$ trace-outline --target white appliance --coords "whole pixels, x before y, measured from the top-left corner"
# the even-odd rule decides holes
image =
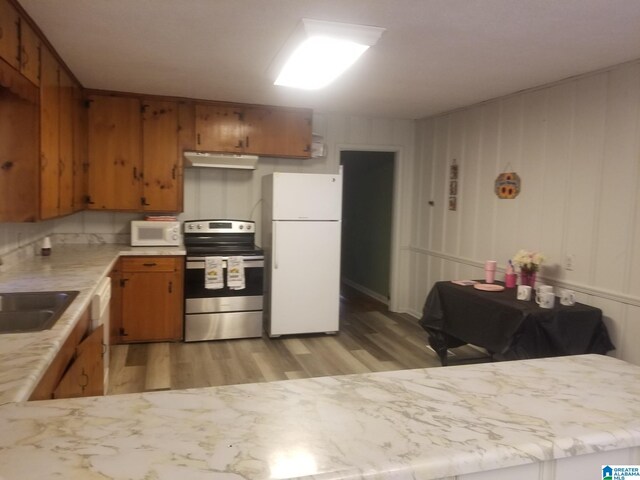
[[[144,220],[140,221],[131,221],[131,246],[179,246],[181,243],[180,222],[176,221],[155,221]]]
[[[110,345],[110,324],[109,320],[110,314],[111,286],[111,279],[105,276],[101,281],[93,296],[91,303],[91,331],[93,331],[101,325],[104,325],[103,330],[103,339],[104,351],[103,355],[104,371],[104,395],[107,394],[109,379],[109,365],[110,357],[109,353]]]
[[[342,207],[342,175],[326,174],[276,173],[263,177],[262,190],[263,194],[262,247],[265,252],[265,327],[269,336],[322,332],[335,334],[339,329],[341,213]]]

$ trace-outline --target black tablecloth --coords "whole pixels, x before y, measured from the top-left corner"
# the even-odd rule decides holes
[[[533,301],[521,301],[516,299],[516,288],[506,289],[501,292],[490,292],[478,290],[471,286],[462,286],[448,282],[437,282],[426,299],[420,324],[429,334],[431,343],[444,361],[442,348],[453,348],[468,343],[483,347],[499,359],[520,359],[591,353],[605,354],[614,348],[602,319],[601,309],[578,303],[573,306],[560,305],[558,297],[553,309],[542,309]]]

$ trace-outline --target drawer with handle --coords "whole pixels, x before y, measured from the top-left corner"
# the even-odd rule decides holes
[[[121,268],[122,272],[146,272],[150,271],[157,272],[172,272],[177,270],[183,261],[181,258],[175,257],[146,257],[125,257],[121,258]]]

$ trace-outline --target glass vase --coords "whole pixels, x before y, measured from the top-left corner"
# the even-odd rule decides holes
[[[520,272],[520,285],[527,285],[533,288],[535,288],[536,276],[536,272]]]

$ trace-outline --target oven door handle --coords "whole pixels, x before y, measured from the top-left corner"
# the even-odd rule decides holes
[[[264,259],[258,260],[244,260],[244,269],[253,268],[260,268],[264,267]],[[204,271],[205,265],[205,260],[196,261],[192,261],[187,259],[186,265],[186,269],[203,269]],[[227,260],[223,260],[222,264],[222,268],[225,269],[227,268]]]

